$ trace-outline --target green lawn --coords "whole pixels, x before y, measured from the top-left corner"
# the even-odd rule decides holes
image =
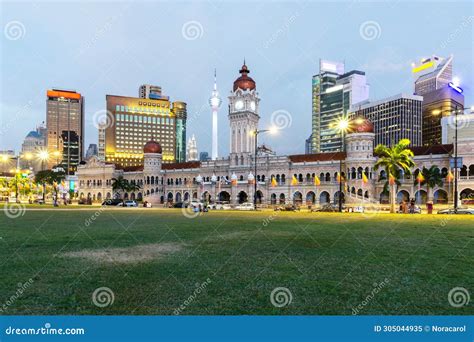
[[[474,218],[466,216],[418,215],[399,215],[381,214],[367,217],[359,214],[248,212],[211,212],[195,218],[186,218],[180,210],[106,209],[71,211],[58,210],[26,211],[22,217],[11,219],[0,213],[0,314],[155,314],[172,315],[181,305],[180,314],[230,315],[251,314],[288,315],[293,314],[333,314],[350,315],[357,306],[360,314],[408,314],[461,315],[474,314]],[[448,301],[448,292],[455,287],[462,287],[468,290],[473,298],[469,304],[459,308],[452,307]],[[108,286],[114,293],[114,303],[103,308],[94,305],[92,299],[94,289]],[[292,302],[283,307],[275,307],[270,300],[271,292],[278,287],[285,287],[291,292]]]

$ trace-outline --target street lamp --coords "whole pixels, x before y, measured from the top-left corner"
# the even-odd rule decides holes
[[[454,111],[455,130],[454,141],[454,212],[457,213],[458,207],[458,168],[459,164],[458,159],[458,112],[464,113],[465,111],[470,110],[472,111],[474,106],[471,106],[471,108],[460,109]]]
[[[38,157],[41,161],[42,163],[41,170],[43,171],[45,169],[44,164],[49,158],[49,154],[47,150],[42,150],[38,153]],[[43,182],[42,186],[43,188],[43,192],[42,197],[43,203],[45,203],[45,199],[46,185],[44,181]]]
[[[263,130],[257,130],[257,128],[253,133],[255,137],[255,141],[254,162],[254,209],[257,210],[257,160],[258,140],[258,134],[268,132],[270,132],[270,134],[276,134],[277,130],[279,129],[275,127],[271,127],[271,128]]]
[[[340,117],[333,125],[333,126],[341,135],[341,152],[344,152],[345,148],[345,134],[349,127],[349,120],[344,117]],[[339,167],[339,186],[338,207],[338,211],[342,213],[342,196],[343,192],[342,183],[342,157],[340,158]]]

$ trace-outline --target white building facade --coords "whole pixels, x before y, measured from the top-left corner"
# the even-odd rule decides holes
[[[230,152],[227,158],[205,161],[190,161],[182,163],[162,163],[162,148],[159,142],[149,141],[144,147],[144,166],[119,169],[113,164],[105,163],[94,158],[77,169],[79,197],[87,197],[97,201],[119,196],[131,199],[144,200],[157,204],[194,200],[215,201],[227,201],[233,204],[254,201],[254,182],[257,182],[257,204],[272,205],[293,203],[297,205],[319,205],[327,203],[337,203],[340,195],[348,203],[388,203],[388,195],[383,190],[385,181],[378,181],[385,171],[373,169],[377,158],[373,153],[375,136],[372,123],[366,119],[353,120],[350,133],[345,137],[345,152],[322,153],[281,156],[268,154],[259,154],[257,161],[257,173],[254,175],[255,134],[259,121],[259,98],[254,80],[248,76],[249,71],[245,63],[240,70],[241,75],[235,82],[229,98]],[[453,185],[447,182],[440,188],[429,189],[415,185],[414,176],[401,175],[396,200],[415,198],[421,204],[432,198],[436,204],[453,202]],[[413,170],[414,175],[425,166],[437,165],[444,176],[449,173],[452,144],[413,148],[416,166]],[[461,141],[458,153],[463,156],[464,167],[459,174],[459,192],[462,198],[474,196],[474,139]],[[123,194],[113,189],[113,179],[120,176],[139,186],[139,190]],[[343,192],[339,192],[339,169],[342,168]]]

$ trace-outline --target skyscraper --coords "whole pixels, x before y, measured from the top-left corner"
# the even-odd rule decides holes
[[[369,95],[369,86],[366,81],[366,77],[364,72],[356,70],[344,73],[344,63],[321,60],[319,74],[313,76],[312,85],[312,153],[331,152],[340,151],[342,146],[341,133],[337,130],[336,121],[342,118],[347,118],[349,108],[355,104],[367,100]]]
[[[84,98],[74,90],[54,89],[47,91],[46,107],[47,107],[46,125],[47,131],[47,148],[50,155],[62,155],[62,160],[51,158],[48,163],[48,167],[52,167],[57,161],[69,174],[75,171],[83,156],[84,102]]]
[[[392,146],[405,138],[411,140],[411,146],[420,146],[422,137],[421,131],[422,123],[422,105],[423,97],[415,95],[403,94],[399,94],[394,96],[376,101],[356,104],[351,107],[349,118],[352,119],[362,116],[370,120],[374,126],[375,140],[375,145],[382,144],[388,146]]]
[[[210,97],[209,102],[211,107],[212,115],[212,145],[211,158],[214,160],[218,158],[218,110],[222,102],[217,89],[216,71],[215,69],[214,76],[214,87]]]
[[[441,119],[451,115],[456,110],[462,109],[464,105],[464,96],[448,85],[453,81],[452,73],[453,65],[453,55],[445,58],[433,55],[432,57],[423,59],[419,64],[414,64],[412,71],[415,78],[414,86],[415,94],[423,96],[423,113],[422,118],[423,122],[422,133],[422,144],[426,146],[436,145],[442,143],[442,138]]]
[[[177,101],[173,103],[172,112],[174,113],[176,120],[176,153],[175,151],[176,162],[186,162],[186,130],[187,112],[187,108],[186,103]]]
[[[442,88],[452,81],[452,64],[453,56],[449,56],[448,59],[433,55],[432,57],[422,59],[419,64],[413,64],[412,72],[415,78],[414,87],[414,93],[417,95],[424,95],[432,91]]]
[[[41,171],[41,161],[37,157],[38,153],[46,149],[46,139],[47,131],[44,122],[39,126],[36,129],[29,132],[25,138],[22,144],[20,163],[20,167],[25,168],[32,168],[34,172]]]
[[[441,88],[431,91],[423,95],[423,113],[422,118],[423,122],[422,133],[422,142],[424,146],[438,145],[442,143],[442,130],[441,119],[453,115],[454,111],[464,109],[464,96],[447,85]]]
[[[182,102],[175,102],[172,107],[168,97],[153,99],[106,95],[107,110],[113,117],[112,124],[107,126],[105,130],[105,160],[124,166],[138,166],[143,164],[143,147],[148,140],[156,140],[162,146],[164,163],[176,162],[177,158],[177,119],[181,121],[178,125],[185,125],[186,115],[186,105]],[[185,130],[181,129],[181,140],[185,135]],[[185,156],[181,147],[180,158]]]
[[[139,88],[139,97],[145,99],[169,99],[169,97],[165,96],[162,95],[162,89],[160,86],[145,84],[146,85],[141,85]]]
[[[105,137],[106,123],[99,123],[98,130],[98,159],[102,161],[105,161]]]
[[[189,140],[187,144],[187,149],[186,153],[187,157],[186,156],[186,161],[196,161],[198,160],[198,156],[197,143],[194,134],[193,134],[191,138]]]
[[[86,152],[85,158],[88,159],[92,157],[93,156],[98,156],[98,148],[97,144],[89,144],[89,146]]]

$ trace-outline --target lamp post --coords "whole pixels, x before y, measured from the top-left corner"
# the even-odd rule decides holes
[[[253,132],[255,137],[255,141],[254,162],[254,209],[257,210],[257,160],[258,140],[258,134],[267,132],[274,133],[275,133],[277,129],[275,128],[269,128],[271,129],[257,130],[257,129]]]
[[[345,134],[349,127],[349,122],[347,118],[343,117],[341,117],[341,118],[337,120],[333,126],[341,134],[341,149],[340,147],[341,152],[345,152]],[[342,196],[343,192],[342,183],[342,156],[339,161],[339,186],[338,207],[338,211],[342,213]]]
[[[45,167],[45,161],[47,161],[49,157],[49,153],[47,150],[43,150],[38,153],[38,156],[42,163],[41,166],[41,171],[44,171]],[[43,187],[43,191],[42,196],[43,203],[45,203],[45,196],[46,186],[45,182],[43,182],[42,187]]]

